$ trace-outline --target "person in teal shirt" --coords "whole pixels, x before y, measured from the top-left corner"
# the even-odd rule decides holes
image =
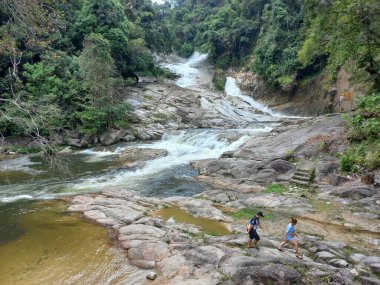
[[[296,256],[301,259],[303,259],[302,255],[299,253],[299,249],[297,236],[295,232],[295,228],[294,228],[297,223],[297,219],[293,218],[291,218],[291,222],[287,225],[286,231],[284,237],[284,241],[283,241],[278,249],[278,250],[282,252],[284,251],[284,247],[289,241],[294,247],[296,252]]]

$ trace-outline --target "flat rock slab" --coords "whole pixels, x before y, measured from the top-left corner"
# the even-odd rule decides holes
[[[162,259],[168,255],[169,254],[169,250],[167,244],[162,242],[153,242],[145,241],[137,246],[137,247],[130,248],[128,251],[128,257],[129,259],[138,260],[149,260],[158,261]]]
[[[163,236],[166,232],[156,227],[142,224],[130,224],[132,225],[125,226],[120,228],[119,231],[120,234],[129,235],[135,234],[136,235],[148,235],[159,238]]]

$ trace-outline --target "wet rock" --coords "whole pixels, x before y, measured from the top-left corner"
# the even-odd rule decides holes
[[[117,161],[117,164],[122,166],[120,167],[129,167],[141,165],[139,163],[165,156],[167,155],[167,150],[161,149],[138,148],[137,148],[129,148],[123,152],[119,157]]]

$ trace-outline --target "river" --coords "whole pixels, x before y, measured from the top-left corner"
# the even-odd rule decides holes
[[[169,196],[174,195],[191,196],[205,190],[205,185],[192,179],[198,173],[189,165],[191,161],[218,157],[225,152],[236,150],[252,136],[268,132],[277,125],[281,116],[241,92],[234,79],[228,77],[224,97],[220,100],[212,102],[205,96],[201,97],[202,108],[210,109],[238,122],[244,127],[237,129],[221,130],[211,129],[171,131],[163,135],[162,140],[149,143],[127,143],[100,149],[89,149],[62,156],[62,160],[67,166],[68,172],[50,170],[48,162],[37,156],[24,156],[0,162],[0,284],[84,284],[85,279],[87,284],[122,284],[127,277],[131,280],[137,269],[125,262],[125,258],[122,252],[112,247],[110,232],[91,223],[81,220],[78,216],[65,213],[65,202],[53,200],[58,197],[82,193],[98,192],[107,188],[126,188],[139,191],[148,196]],[[176,85],[186,88],[201,90],[211,84],[211,75],[207,63],[207,55],[195,53],[191,58],[162,64],[180,75]],[[169,155],[147,162],[143,168],[131,170],[117,168],[117,157],[125,150],[131,147],[165,149]]]

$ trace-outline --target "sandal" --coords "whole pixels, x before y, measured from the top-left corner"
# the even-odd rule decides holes
[[[284,249],[278,248],[277,248],[280,252],[284,252]]]
[[[302,260],[303,260],[303,256],[301,255],[296,255],[296,257]]]

